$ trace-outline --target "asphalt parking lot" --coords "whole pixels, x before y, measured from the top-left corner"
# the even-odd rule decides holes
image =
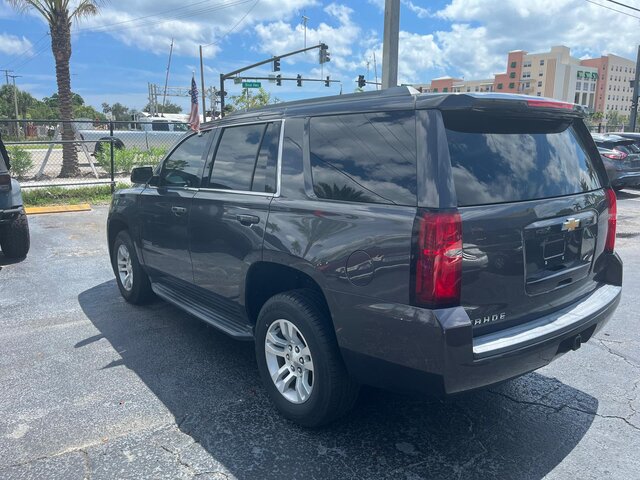
[[[365,388],[354,413],[337,424],[321,430],[304,430],[284,421],[276,414],[260,385],[251,343],[238,343],[188,315],[160,301],[144,308],[127,305],[119,295],[109,263],[105,241],[106,206],[87,213],[31,216],[32,251],[25,261],[10,264],[0,255],[0,479],[135,479],[145,478],[258,479],[311,478],[414,479],[627,479],[640,478],[640,322],[636,307],[640,283],[640,190],[620,193],[617,248],[625,263],[624,294],[615,316],[596,338],[542,370],[490,389],[443,400],[408,397]]]

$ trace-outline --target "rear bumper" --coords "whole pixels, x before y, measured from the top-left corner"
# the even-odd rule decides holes
[[[339,341],[345,362],[351,374],[362,383],[399,390],[452,394],[483,387],[516,377],[545,366],[559,356],[587,341],[604,326],[617,307],[621,298],[622,263],[616,254],[609,256],[611,275],[593,293],[566,308],[523,324],[479,337],[473,337],[471,321],[462,307],[439,310],[427,310],[404,305],[359,305],[360,309],[366,310],[370,314],[359,321],[341,323],[339,318],[335,318]],[[360,324],[360,332],[365,334],[364,343],[355,340],[350,323]],[[374,329],[382,329],[374,335],[366,335]],[[369,323],[369,328],[362,326],[363,322]],[[382,311],[384,318],[378,317]]]
[[[0,224],[9,223],[15,219],[23,210],[23,207],[15,207],[15,208],[0,210]]]
[[[618,188],[640,186],[640,172],[631,172],[617,171],[613,174],[610,174],[610,181],[612,186]]]

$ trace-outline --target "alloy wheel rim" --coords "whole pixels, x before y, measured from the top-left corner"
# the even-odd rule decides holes
[[[117,265],[119,278],[121,283],[123,287],[126,291],[131,291],[133,284],[133,272],[130,252],[125,244],[121,244],[118,249],[117,254]]]
[[[305,338],[293,323],[285,319],[278,319],[269,326],[265,339],[265,357],[271,380],[282,396],[292,403],[299,404],[306,402],[311,395],[314,385],[314,367],[312,355]]]

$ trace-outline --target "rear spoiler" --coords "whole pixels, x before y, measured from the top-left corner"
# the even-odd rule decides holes
[[[587,113],[585,108],[579,105],[546,98],[512,94],[497,94],[487,93],[485,94],[465,94],[419,95],[416,100],[416,108],[436,108],[443,111],[468,110],[478,112],[493,112],[505,115],[528,116],[542,116],[584,118]]]

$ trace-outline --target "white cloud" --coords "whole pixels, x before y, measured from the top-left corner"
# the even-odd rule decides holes
[[[222,42],[227,35],[239,33],[260,22],[282,19],[287,20],[297,13],[299,9],[315,5],[318,0],[226,0],[213,4],[201,0],[185,4],[183,0],[163,0],[160,5],[157,0],[139,0],[115,6],[116,1],[103,5],[100,15],[80,21],[75,31],[80,34],[88,32],[103,32],[123,42],[124,44],[157,54],[167,54],[172,37],[174,40],[174,54],[197,57],[199,45],[214,44],[204,48],[204,55],[210,58],[215,56],[222,47],[218,42]]]
[[[26,55],[31,53],[32,43],[25,37],[20,37],[5,33],[0,33],[0,53],[11,55]]]
[[[538,0],[534,2],[524,2],[520,0],[453,0],[446,7],[434,14],[438,17],[452,22],[450,30],[436,32],[436,37],[443,50],[446,65],[452,72],[477,77],[487,77],[505,69],[507,51],[521,49],[534,53],[548,51],[552,45],[565,45],[570,47],[574,56],[597,56],[611,52],[633,59],[637,41],[638,19],[620,14],[581,0]]]
[[[325,12],[336,21],[336,25],[332,25],[322,22],[315,28],[307,26],[306,37],[308,46],[324,42],[330,46],[331,62],[325,66],[325,70],[332,71],[339,71],[352,70],[362,63],[353,59],[354,45],[358,45],[361,34],[361,28],[352,20],[353,10],[346,6],[333,3],[324,8]],[[303,48],[304,40],[304,28],[302,24],[294,26],[284,21],[258,24],[254,29],[258,37],[259,50],[271,54],[277,54]],[[303,60],[317,62],[317,51],[306,56],[293,58],[291,61]]]

